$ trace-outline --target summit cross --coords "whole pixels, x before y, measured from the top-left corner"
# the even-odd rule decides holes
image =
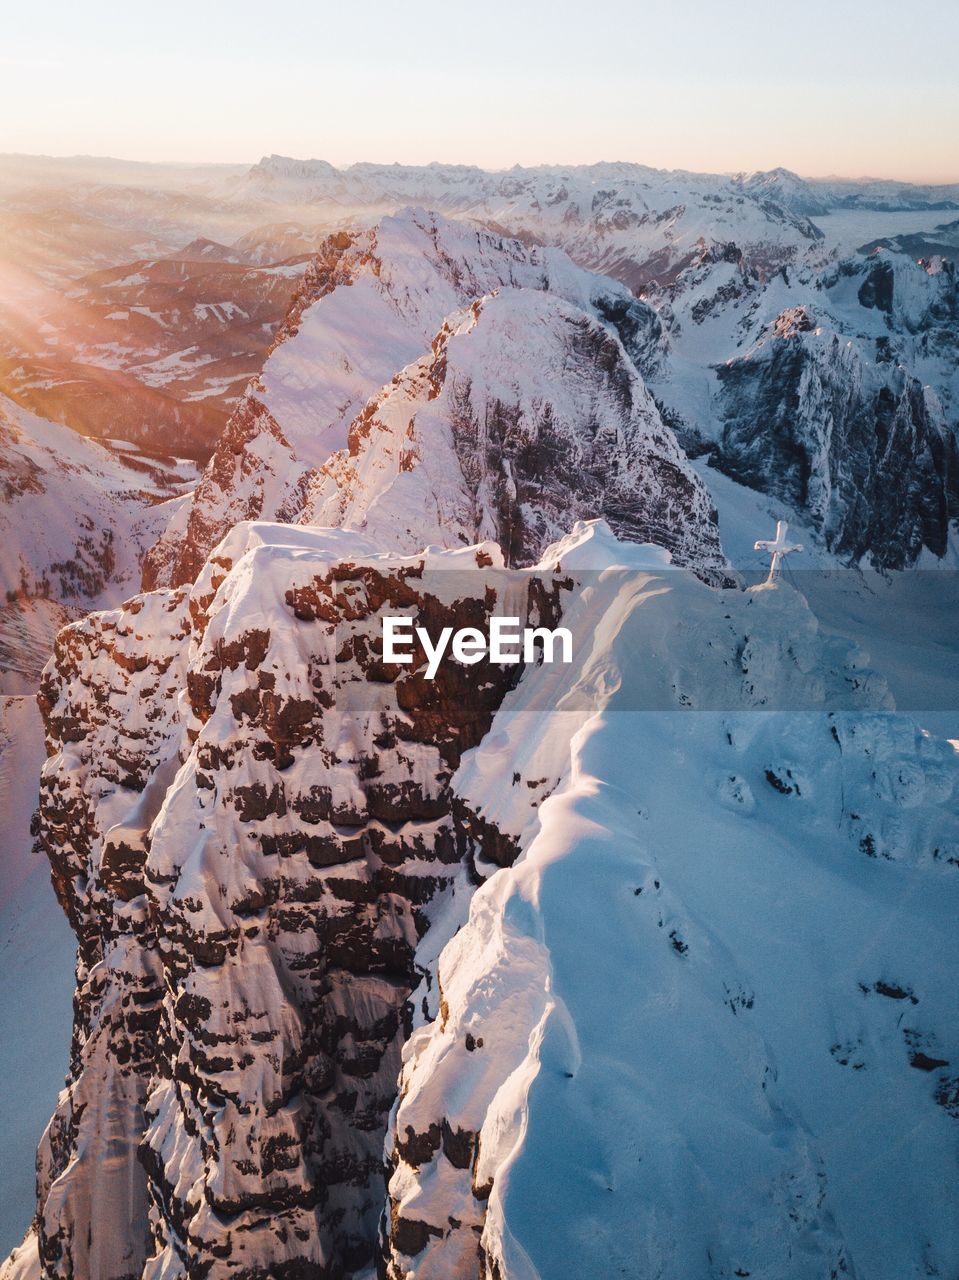
[[[804,550],[802,544],[787,542],[788,522],[779,519],[776,526],[776,535],[774,540],[759,540],[755,542],[754,549],[758,551],[764,551],[770,554],[771,558],[770,570],[767,582],[774,582],[779,574],[783,558],[790,553]]]

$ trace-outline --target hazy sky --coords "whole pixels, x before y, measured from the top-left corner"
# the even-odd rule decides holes
[[[368,0],[334,5],[298,0],[81,0],[7,1],[0,6],[0,151],[107,154],[128,158],[251,161],[270,151],[332,161],[459,161],[501,168],[518,163],[632,160],[659,166],[721,171],[786,166],[808,175],[871,175],[923,180],[959,180],[959,6],[952,0],[711,0],[653,4],[645,0],[476,0],[472,3]]]

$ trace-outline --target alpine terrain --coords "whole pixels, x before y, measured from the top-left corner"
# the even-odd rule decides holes
[[[4,1084],[3,1280],[647,1280],[886,1280],[957,1275],[959,772],[956,666],[959,379],[958,188],[805,180],[787,171],[717,176],[615,164],[490,172],[468,166],[335,166],[271,156],[250,168],[0,157],[0,204],[11,283],[0,305],[0,475],[5,603],[0,614],[0,799],[4,805],[0,1018],[13,1065]],[[383,636],[397,616],[430,637],[473,636],[474,649],[396,661]],[[534,636],[504,662],[476,650],[499,617]],[[785,569],[755,549],[780,519]],[[54,1065],[30,1084],[30,1054]]]

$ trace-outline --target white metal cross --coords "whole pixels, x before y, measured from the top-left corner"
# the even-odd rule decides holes
[[[755,542],[754,549],[758,551],[767,551],[771,556],[771,562],[769,575],[767,581],[771,582],[776,579],[780,571],[782,559],[789,553],[803,550],[802,544],[786,542],[786,536],[788,532],[788,522],[781,520],[777,521],[775,541],[759,540]]]

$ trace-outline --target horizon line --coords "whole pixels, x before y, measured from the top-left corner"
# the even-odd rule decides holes
[[[815,175],[792,170],[782,163],[767,169],[717,169],[665,168],[648,164],[641,160],[605,159],[578,162],[546,161],[530,164],[515,162],[511,165],[488,166],[466,161],[438,160],[418,163],[396,160],[391,161],[362,159],[339,165],[316,156],[302,157],[276,152],[261,155],[257,160],[223,160],[147,159],[116,155],[79,152],[64,154],[23,151],[1,151],[0,160],[17,159],[61,161],[94,161],[155,167],[208,168],[254,168],[265,160],[276,158],[303,164],[325,164],[342,173],[363,165],[385,168],[427,169],[432,168],[463,168],[491,174],[552,169],[586,169],[604,166],[628,166],[646,169],[652,172],[686,174],[694,176],[725,177],[783,172],[810,183],[843,182],[862,184],[874,182],[894,183],[906,186],[959,187],[959,175],[952,179],[903,178],[873,174],[856,176],[832,173]]]

